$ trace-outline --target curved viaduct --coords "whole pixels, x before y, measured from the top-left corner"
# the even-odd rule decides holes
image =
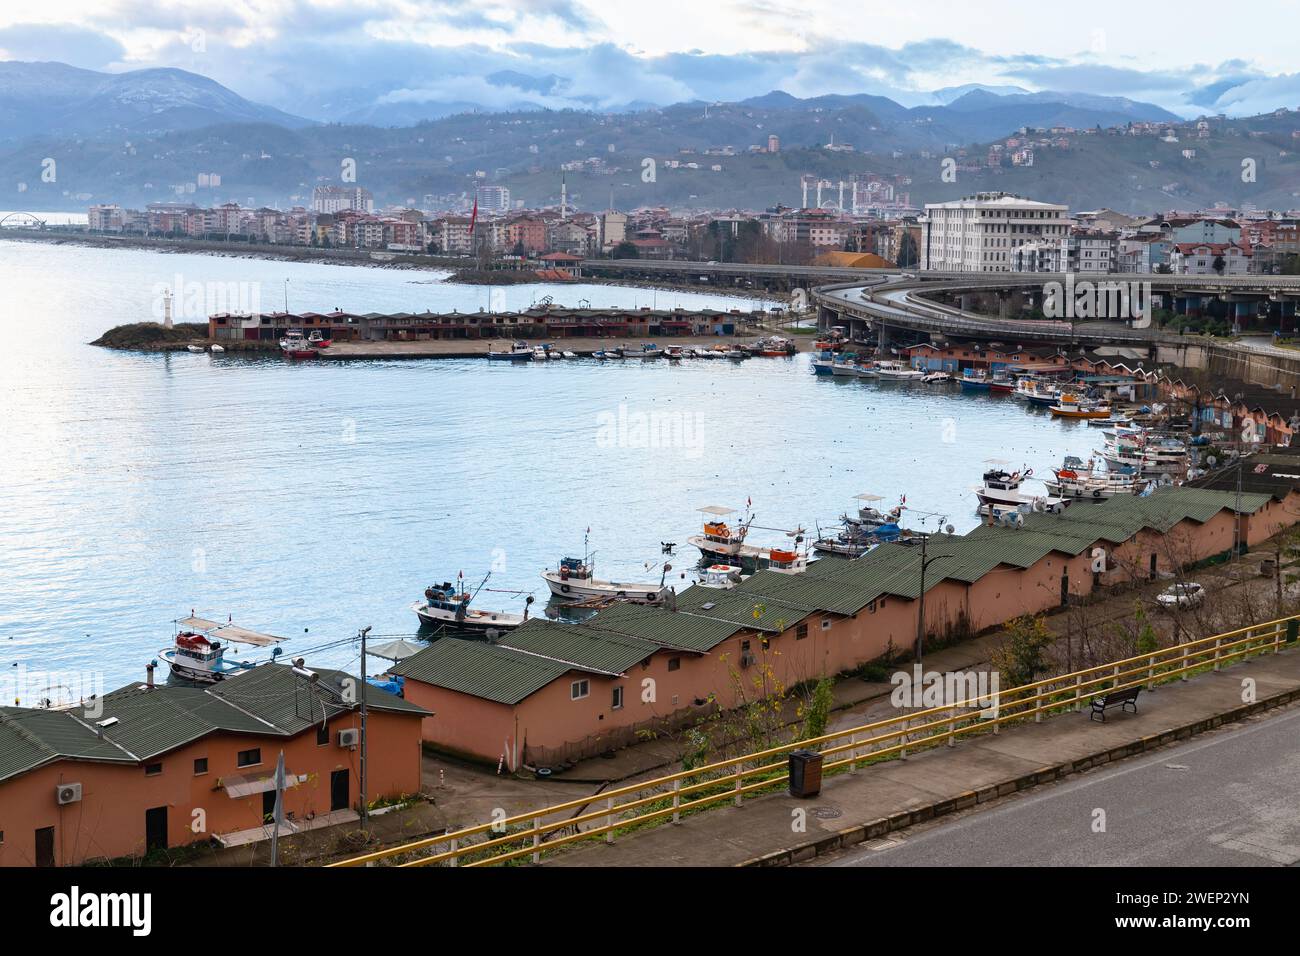
[[[913,338],[958,336],[964,338],[1082,346],[1120,346],[1138,350],[1152,361],[1208,370],[1219,376],[1300,389],[1300,352],[1258,343],[1234,342],[1141,327],[1117,319],[1037,320],[1011,318],[1023,308],[1042,304],[1046,283],[1067,281],[1065,274],[916,272],[812,266],[633,260],[586,260],[582,267],[588,275],[704,284],[718,289],[743,288],[780,292],[809,289],[809,304],[817,308],[819,329],[842,324],[860,341],[870,334],[883,344],[897,331]],[[1292,327],[1297,327],[1300,276],[1195,276],[1148,274],[1075,274],[1076,290],[1083,283],[1140,283],[1179,313],[1196,313],[1211,298],[1230,303],[1237,317],[1257,316],[1262,305]],[[933,298],[939,292],[957,300],[960,306],[948,305]],[[978,302],[993,307],[987,312],[973,309]]]

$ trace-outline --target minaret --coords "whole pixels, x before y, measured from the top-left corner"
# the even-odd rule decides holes
[[[801,178],[802,194],[802,202],[801,209],[807,209],[808,205],[807,201],[808,197],[808,181],[806,176]]]
[[[567,187],[566,174],[562,171],[561,204],[561,221],[567,219]]]
[[[844,206],[843,202],[844,196],[844,183],[841,179],[839,182],[838,205],[839,211],[842,215],[844,211]]]

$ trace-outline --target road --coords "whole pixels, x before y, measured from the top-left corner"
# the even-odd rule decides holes
[[[1152,755],[1074,777],[1064,783],[1045,786],[936,823],[919,826],[812,862],[822,866],[1261,866],[1296,865],[1300,860],[1300,749],[1295,746],[1300,727],[1300,706],[1158,751]],[[1104,812],[1104,832],[1093,832],[1101,816]]]

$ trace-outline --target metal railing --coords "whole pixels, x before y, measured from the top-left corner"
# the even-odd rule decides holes
[[[439,864],[477,866],[505,863],[528,857],[537,864],[543,853],[571,843],[602,837],[612,844],[615,832],[671,819],[676,824],[684,814],[729,801],[739,807],[746,795],[773,789],[789,781],[787,754],[798,749],[818,749],[824,758],[823,773],[858,773],[859,767],[943,744],[953,747],[961,736],[999,732],[1003,725],[1040,720],[1053,714],[1078,711],[1095,697],[1140,686],[1146,689],[1202,671],[1217,671],[1227,664],[1254,654],[1277,653],[1300,634],[1299,615],[1270,621],[998,691],[993,698],[969,698],[798,741],[468,827],[330,864],[335,867],[369,865],[390,859],[404,868]]]

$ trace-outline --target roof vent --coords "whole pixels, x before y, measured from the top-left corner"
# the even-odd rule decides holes
[[[714,609],[715,605],[712,601],[701,605],[700,606],[701,610],[710,610]]]

